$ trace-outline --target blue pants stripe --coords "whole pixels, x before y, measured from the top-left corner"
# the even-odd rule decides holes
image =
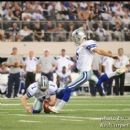
[[[77,80],[71,84],[66,87],[70,88],[72,91],[76,91],[74,90],[78,87],[80,87],[80,85],[81,85],[87,81],[87,72],[83,72],[82,75],[83,73],[82,77]]]

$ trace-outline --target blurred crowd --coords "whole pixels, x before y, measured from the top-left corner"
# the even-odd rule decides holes
[[[76,28],[80,27],[84,28],[89,39],[93,38],[94,40],[101,41],[130,41],[130,1],[124,1],[112,2],[106,1],[82,2],[77,2],[67,1],[63,2],[41,1],[31,1],[7,2],[1,1],[0,4],[0,41],[14,42],[25,41],[71,41],[71,32]]]

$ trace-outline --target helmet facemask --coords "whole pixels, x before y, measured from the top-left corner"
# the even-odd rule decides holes
[[[49,82],[46,76],[41,76],[38,80],[38,86],[41,91],[43,91],[47,90],[49,86]]]

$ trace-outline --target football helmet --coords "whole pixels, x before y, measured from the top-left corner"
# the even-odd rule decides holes
[[[38,86],[41,91],[45,91],[49,86],[49,82],[47,77],[46,76],[42,76],[38,79],[37,83],[38,81]]]
[[[72,39],[75,43],[75,45],[80,45],[82,42],[85,37],[86,39],[86,36],[84,30],[81,28],[79,28],[75,30],[72,32]]]

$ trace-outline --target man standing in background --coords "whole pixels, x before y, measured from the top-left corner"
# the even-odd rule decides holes
[[[18,92],[19,88],[20,78],[20,67],[23,67],[23,61],[22,57],[17,54],[18,52],[18,50],[15,46],[12,50],[11,56],[8,58],[6,65],[11,68],[10,69],[8,80],[8,88],[7,88],[8,90],[6,95],[9,99],[11,97],[12,93],[13,86],[14,86],[14,90],[13,97],[17,97]]]
[[[113,58],[108,57],[104,57],[103,60],[103,64],[102,62],[104,72],[107,74],[109,74],[113,72],[114,60]],[[111,95],[112,93],[112,89],[113,77],[110,78],[110,79],[104,82],[104,87],[106,91],[107,96],[108,95]],[[109,50],[108,53],[112,54],[111,50],[110,52]]]
[[[45,48],[44,53],[42,57],[41,56],[38,62],[38,69],[40,64],[41,71],[41,75],[43,75],[47,77],[49,81],[50,80],[53,81],[53,72],[55,71],[56,67],[56,63],[55,59],[51,56],[50,55],[49,51],[50,50],[46,49]]]
[[[64,67],[65,67],[67,75],[69,72],[70,79],[71,77],[71,72],[72,66],[75,64],[70,60],[69,56],[66,55],[66,51],[67,50],[63,49],[62,48],[60,56],[57,57],[57,72],[56,70],[57,77],[57,81],[56,82],[58,87],[60,87],[60,79],[63,68]]]
[[[101,65],[101,56],[96,54],[95,54],[93,59],[92,68],[93,72],[97,78],[99,78],[102,70]],[[95,85],[96,87],[96,83],[94,83],[94,82],[90,80],[89,83],[90,90],[91,96],[96,96],[96,92],[97,92]]]
[[[123,48],[119,48],[118,51],[118,55],[119,59],[115,61],[114,66],[116,69],[120,69],[119,68],[127,66],[129,64],[129,60],[127,56],[123,54],[125,53],[124,52]],[[117,76],[115,76],[115,94],[117,95],[121,94],[119,95],[124,95],[124,87],[125,77],[125,73],[121,74]]]
[[[26,77],[25,83],[26,89],[27,89],[29,85],[35,82],[36,71],[37,63],[37,59],[38,58],[34,57],[34,52],[31,50],[30,52],[29,50],[29,54],[25,61],[25,65]],[[25,91],[26,93],[26,90]]]

